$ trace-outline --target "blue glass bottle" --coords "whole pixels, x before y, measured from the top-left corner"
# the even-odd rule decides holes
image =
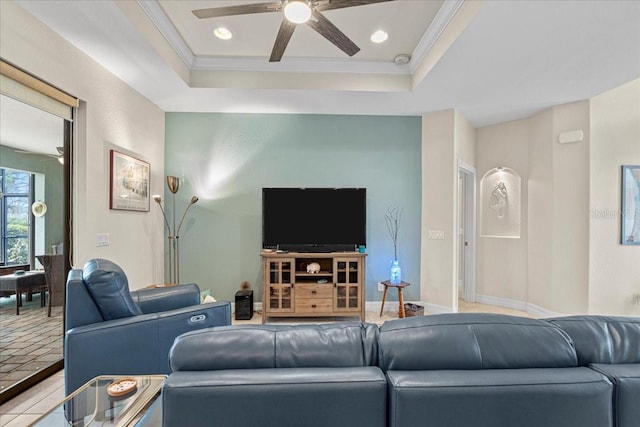
[[[396,285],[401,283],[401,269],[399,265],[397,258],[396,260],[391,261],[390,276],[390,283]]]

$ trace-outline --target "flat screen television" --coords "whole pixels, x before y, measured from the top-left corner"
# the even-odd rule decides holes
[[[298,252],[323,252],[354,251],[358,245],[366,245],[366,189],[362,188],[263,188],[262,197],[262,241],[264,249],[275,249]]]

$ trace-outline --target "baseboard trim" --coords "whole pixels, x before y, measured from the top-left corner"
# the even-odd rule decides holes
[[[527,312],[528,313],[540,318],[549,317],[559,317],[567,315],[565,314],[549,310],[534,304],[522,301],[498,297],[486,295],[476,294],[476,302],[483,304],[490,305]]]
[[[567,314],[558,312],[551,311],[544,308],[531,303],[527,303],[527,309],[526,311],[536,316],[541,318],[552,317],[560,317],[567,316]]]
[[[481,304],[490,305],[522,311],[527,311],[527,304],[522,301],[505,298],[498,297],[486,295],[476,294],[476,302]]]

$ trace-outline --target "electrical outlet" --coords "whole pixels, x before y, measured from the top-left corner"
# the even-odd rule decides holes
[[[377,289],[379,292],[383,292],[385,289],[385,287],[383,283],[382,282],[378,282],[377,285]]]
[[[108,246],[109,244],[109,233],[98,233],[97,236],[97,247]]]

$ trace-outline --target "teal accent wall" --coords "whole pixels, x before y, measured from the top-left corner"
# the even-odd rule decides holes
[[[215,298],[233,301],[235,293],[244,281],[249,282],[257,301],[262,301],[261,250],[262,187],[358,187],[367,189],[367,242],[366,301],[380,301],[383,293],[377,291],[377,281],[388,279],[390,262],[393,257],[393,244],[387,230],[384,217],[390,207],[398,206],[404,210],[400,231],[398,256],[402,269],[402,278],[413,285],[405,289],[405,300],[419,300],[421,197],[421,117],[266,114],[187,113],[166,113],[165,174],[181,177],[184,184],[176,196],[177,222],[193,194],[201,199],[188,213],[180,233],[180,282],[197,282],[202,290],[211,289]],[[172,223],[172,195],[165,186],[167,214]],[[397,300],[395,293],[390,291],[388,300]],[[168,278],[168,262],[164,268]],[[153,202],[152,209],[159,209]]]
[[[52,253],[52,245],[62,242],[64,237],[64,214],[63,210],[64,206],[64,166],[59,163],[58,160],[49,156],[36,154],[24,154],[16,152],[13,148],[0,145],[0,167],[2,167],[35,173],[44,174],[45,192],[44,200],[37,199],[46,203],[47,207],[47,212],[44,216],[45,231],[44,238],[44,245],[45,253],[49,254]],[[41,255],[41,253],[37,253],[33,255]]]

